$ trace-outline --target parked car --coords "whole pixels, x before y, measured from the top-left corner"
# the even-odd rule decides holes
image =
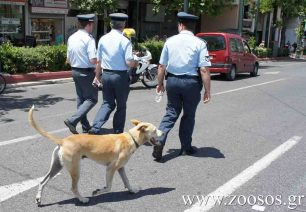
[[[251,51],[246,41],[240,36],[235,34],[214,32],[215,33],[199,33],[195,35],[206,41],[210,58],[212,65],[209,70],[213,73],[220,73],[225,76],[227,80],[235,80],[237,73],[250,73],[251,76],[257,76],[259,64],[257,58]]]

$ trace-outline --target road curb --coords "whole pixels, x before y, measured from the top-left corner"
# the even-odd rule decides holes
[[[44,80],[35,81],[23,82],[8,84],[7,83],[7,88],[26,87],[29,86],[43,85],[50,84],[59,84],[64,83],[73,82],[73,79],[71,78],[62,78],[60,79]]]
[[[69,71],[59,71],[57,72],[53,72],[33,73],[24,74],[10,75],[4,75],[7,82],[7,87],[14,87],[29,86],[36,85],[49,84],[53,84],[71,82],[73,81],[71,77],[73,72]]]

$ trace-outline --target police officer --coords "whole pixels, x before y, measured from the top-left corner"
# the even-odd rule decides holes
[[[100,38],[98,45],[97,56],[98,63],[96,67],[96,76],[93,83],[95,85],[100,84],[101,74],[103,69],[102,79],[103,89],[103,102],[94,120],[93,125],[89,132],[91,134],[99,134],[100,129],[109,118],[112,111],[117,107],[116,111],[113,118],[113,125],[114,133],[122,133],[124,129],[126,114],[126,104],[129,92],[129,76],[127,70],[131,67],[135,67],[139,64],[133,60],[132,47],[130,40],[123,35],[123,32],[128,15],[121,13],[114,13],[109,16],[111,20],[110,25],[112,29],[110,32]]]
[[[90,125],[87,119],[87,114],[94,106],[97,102],[98,98],[98,89],[92,86],[92,82],[95,76],[94,69],[95,71],[95,65],[97,61],[96,56],[96,49],[95,40],[91,34],[93,30],[94,26],[94,14],[88,14],[84,15],[78,15],[77,17],[80,25],[80,29],[69,37],[67,45],[67,60],[70,64],[72,68],[72,75],[75,85],[77,96],[77,112],[67,119],[64,122],[69,129],[73,134],[78,134],[76,127],[77,123],[81,121],[83,133],[87,133],[90,128]]]
[[[195,26],[196,21],[198,17],[184,12],[180,12],[177,14],[178,18],[178,28],[179,34],[167,39],[164,45],[161,55],[159,63],[157,92],[164,92],[164,78],[167,69],[167,82],[166,86],[167,96],[167,102],[166,113],[161,122],[159,128],[164,134],[159,140],[160,145],[154,146],[154,150],[152,156],[158,161],[162,159],[162,151],[166,141],[168,133],[172,129],[182,110],[183,110],[183,114],[181,118],[179,130],[179,136],[181,144],[181,149],[179,155],[193,155],[196,151],[191,145],[192,139],[192,135],[195,123],[195,115],[197,107],[201,99],[201,90],[204,84],[205,91],[203,97],[204,104],[210,101],[210,73],[207,67],[211,65],[205,42],[195,36],[192,32]]]

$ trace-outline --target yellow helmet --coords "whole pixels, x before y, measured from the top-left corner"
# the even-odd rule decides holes
[[[134,29],[132,28],[125,28],[123,31],[123,33],[127,38],[131,39],[131,37],[135,37],[136,35],[136,33]]]

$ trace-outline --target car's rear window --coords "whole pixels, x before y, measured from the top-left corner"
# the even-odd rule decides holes
[[[212,51],[223,50],[226,48],[225,42],[225,38],[221,35],[203,35],[205,36],[201,36],[199,37],[207,42],[208,51]]]

